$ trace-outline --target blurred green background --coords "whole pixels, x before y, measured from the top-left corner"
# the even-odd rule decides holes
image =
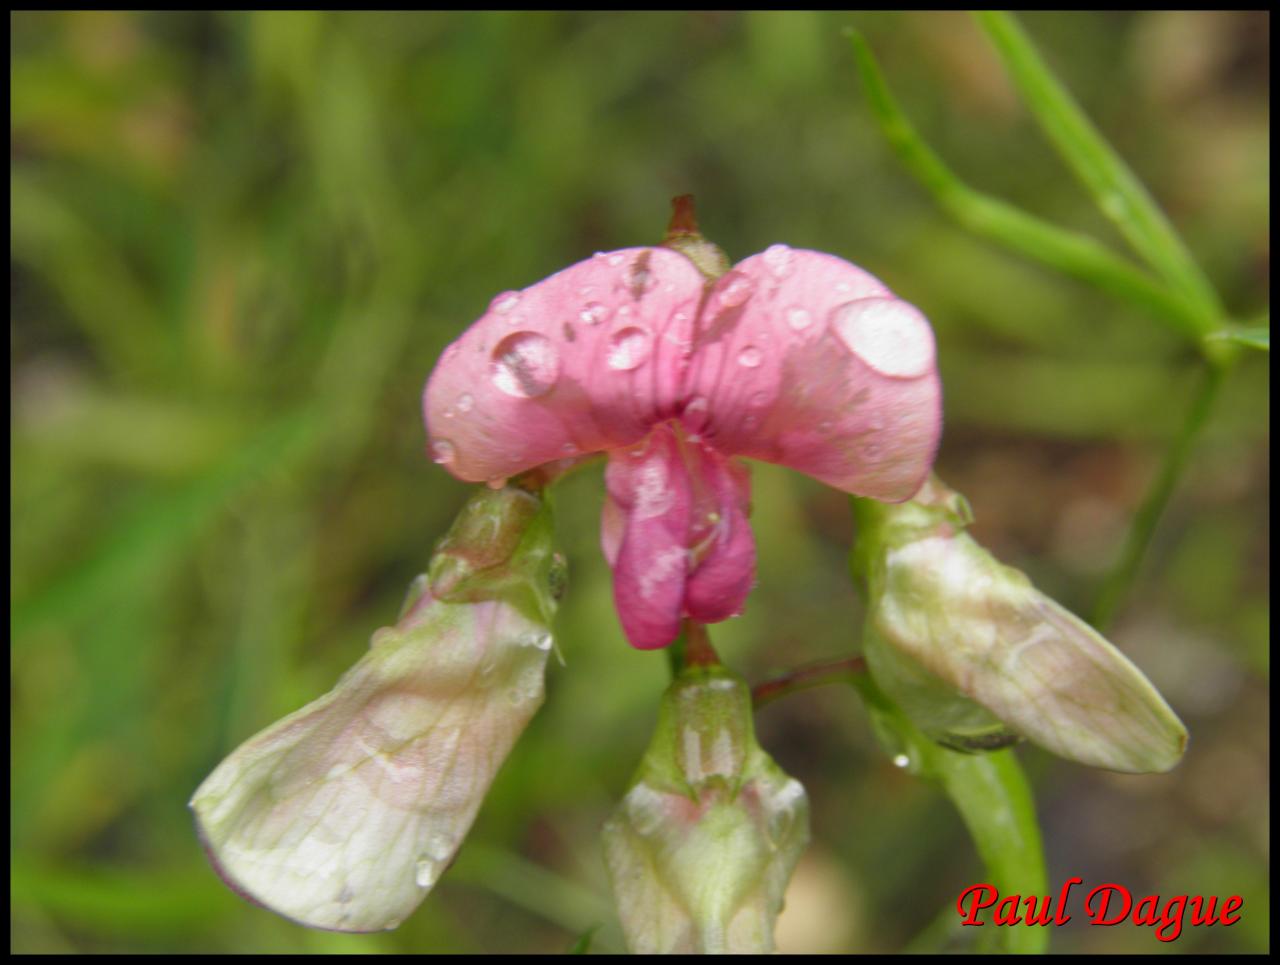
[[[1133,309],[972,238],[947,221],[891,157],[863,102],[843,26],[862,28],[919,128],[967,181],[1058,222],[1121,244],[1027,117],[985,39],[962,14],[131,14],[97,12],[11,16],[11,949],[24,952],[561,951],[597,922],[593,951],[621,948],[597,835],[645,746],[668,670],[663,655],[631,651],[620,634],[598,545],[599,468],[565,481],[558,524],[572,569],[546,705],[507,762],[457,862],[418,912],[395,932],[354,937],[304,930],[236,898],[205,864],[185,805],[194,787],[241,740],[329,688],[396,608],[468,491],[425,457],[418,396],[438,353],[503,290],[523,287],[597,250],[658,242],[673,194],[695,192],[704,231],[737,259],[779,242],[836,253],[869,269],[929,314],[938,336],[948,415],[938,471],[974,503],[977,537],[1073,609],[1087,610],[1187,404],[1197,364],[1185,340]],[[1190,929],[1168,946],[1144,928],[1069,926],[1053,935],[1054,951],[1263,951],[1269,949],[1268,638],[1268,356],[1250,354],[1234,371],[1111,635],[1164,692],[1193,735],[1184,764],[1165,777],[1119,777],[1022,751],[1036,784],[1053,884],[1073,874],[1146,893],[1244,895],[1238,926]],[[1165,207],[1237,316],[1253,316],[1269,302],[1269,17],[1263,13],[1028,14],[1023,21],[1055,69]],[[783,951],[884,951],[953,945],[929,925],[982,870],[957,818],[939,792],[895,770],[877,747],[853,693],[829,687],[771,705],[758,716],[762,744],[811,792],[814,841],[794,880],[778,938]],[[715,629],[721,655],[755,683],[796,664],[856,650],[860,612],[844,566],[852,529],[845,497],[791,472],[754,468],[760,583],[743,617]]]

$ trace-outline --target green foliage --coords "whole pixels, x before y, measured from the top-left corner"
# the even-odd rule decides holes
[[[184,805],[198,784],[242,740],[324,692],[385,624],[468,494],[425,456],[418,397],[438,354],[499,292],[532,282],[596,250],[660,241],[671,195],[695,192],[703,229],[735,259],[778,242],[838,253],[874,272],[928,314],[938,335],[948,418],[939,471],[973,499],[984,544],[1082,612],[1196,394],[1190,334],[1212,332],[1167,295],[1165,274],[1133,265],[1097,240],[1107,228],[1023,118],[988,42],[960,14],[858,14],[854,20],[947,164],[1008,207],[949,201],[989,238],[1039,237],[1046,273],[959,230],[905,179],[859,94],[840,15],[824,13],[190,13],[25,12],[11,16],[11,949],[30,952],[560,952],[598,921],[592,952],[622,949],[597,835],[644,750],[668,672],[662,655],[630,651],[620,635],[598,541],[600,473],[590,469],[557,485],[557,525],[571,575],[555,628],[566,666],[550,663],[547,701],[506,762],[455,865],[397,932],[355,936],[306,931],[238,899],[209,871]],[[1267,356],[1233,350],[1234,326],[1216,347],[1237,354],[1128,592],[1112,638],[1146,667],[1194,734],[1186,762],[1157,791],[1028,755],[1050,853],[1050,880],[1103,865],[1120,880],[1241,889],[1248,910],[1241,928],[1199,931],[1172,950],[1261,951],[1269,943],[1266,864],[1267,470]],[[1028,14],[1027,28],[1097,125],[1173,218],[1230,311],[1250,327],[1268,297],[1268,23],[1246,13]],[[813,843],[777,932],[781,949],[898,950],[982,871],[944,800],[887,765],[851,701],[827,688],[760,713],[759,741],[814,801]],[[845,499],[792,473],[753,468],[760,583],[744,617],[716,629],[719,653],[752,681],[852,650],[859,621],[843,563],[851,537]],[[1054,936],[1055,951],[1156,950],[1145,930],[1091,929]],[[815,929],[798,916],[825,903],[841,908]],[[1185,582],[1207,569],[1213,594],[1184,592]]]

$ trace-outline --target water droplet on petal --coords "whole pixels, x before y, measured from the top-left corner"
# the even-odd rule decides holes
[[[437,832],[429,836],[426,843],[426,851],[428,856],[438,862],[444,862],[454,850],[454,839],[444,832]]]
[[[624,259],[622,254],[618,253],[607,256],[608,265],[615,267],[621,264]]]
[[[595,301],[587,303],[582,309],[579,314],[579,319],[584,325],[593,326],[600,322],[607,315],[607,308],[602,304]]]
[[[763,354],[761,350],[754,346],[746,346],[738,353],[737,360],[740,365],[747,368],[755,368],[759,366],[763,360]]]
[[[500,476],[490,477],[486,482],[486,485],[493,490],[500,490],[506,486],[507,478]]]
[[[893,759],[894,766],[901,768],[905,768],[909,766],[910,762],[910,758],[905,754],[898,754]]]
[[[525,331],[512,334],[503,339],[495,348],[492,355],[491,378],[499,390],[510,396],[518,398],[533,398],[543,395],[553,387],[559,375],[560,359],[557,349],[550,340],[540,334]]]
[[[766,266],[771,274],[779,280],[785,277],[791,272],[793,253],[789,246],[782,244],[775,244],[766,249],[762,256]]]
[[[440,871],[439,863],[426,856],[419,858],[416,865],[415,880],[418,887],[429,888],[438,880]]]
[[[719,305],[723,308],[733,308],[743,304],[753,295],[755,288],[755,283],[750,277],[742,273],[732,271],[722,278],[723,283],[718,294]]]
[[[787,310],[786,315],[786,319],[790,328],[795,331],[802,331],[810,327],[813,320],[811,314],[803,308],[798,307],[794,307]]]
[[[454,461],[456,457],[456,450],[453,444],[446,440],[441,439],[433,442],[431,446],[431,455],[434,462],[438,464],[448,464]]]
[[[823,420],[817,426],[819,433],[826,433],[830,431],[832,427],[832,422],[829,420]]]
[[[531,633],[522,639],[522,644],[530,646],[541,651],[549,651],[552,645],[553,638],[551,633],[546,631],[536,631]]]
[[[874,297],[841,304],[832,311],[830,324],[846,347],[874,370],[891,377],[912,378],[925,374],[933,364],[935,352],[933,334],[923,315],[913,306],[899,299]]]
[[[461,350],[460,343],[455,341],[446,348],[442,355],[442,361],[446,362],[450,362],[458,355]]]
[[[513,311],[520,301],[520,293],[512,291],[503,293],[497,296],[491,301],[490,310],[498,314],[505,315]]]
[[[565,442],[562,447],[563,452],[570,456],[575,455],[580,451],[578,446],[572,442]]]
[[[473,409],[474,401],[473,396],[468,393],[464,393],[457,398],[456,405],[458,411],[465,414]]]
[[[648,360],[651,350],[651,339],[648,332],[636,327],[630,327],[617,331],[611,338],[606,360],[608,367],[617,371],[627,371],[635,369]]]
[[[769,393],[762,391],[753,394],[749,400],[751,405],[757,407],[765,405],[769,399]]]

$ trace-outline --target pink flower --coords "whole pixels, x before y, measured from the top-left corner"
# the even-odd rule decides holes
[[[602,544],[614,572],[615,600],[624,630],[634,647],[664,647],[678,636],[682,619],[713,623],[740,612],[755,576],[755,547],[749,524],[749,475],[739,455],[789,466],[845,491],[886,501],[906,500],[919,488],[931,467],[942,423],[933,334],[924,316],[868,273],[832,255],[774,245],[712,281],[683,253],[661,246],[597,254],[525,289],[497,296],[486,313],[444,352],[425,389],[424,408],[433,458],[461,480],[494,481],[583,452],[608,454]]]

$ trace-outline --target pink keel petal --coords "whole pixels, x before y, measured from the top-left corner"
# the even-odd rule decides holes
[[[941,427],[941,404],[932,333],[923,316],[869,274],[834,256],[777,246],[743,261],[719,280],[708,299],[695,336],[695,359],[685,388],[685,422],[718,450],[787,465],[843,490],[892,502],[909,498],[925,478],[934,456]]]
[[[475,481],[508,476],[570,455],[634,444],[655,424],[676,414],[690,354],[690,335],[703,289],[703,277],[686,257],[665,248],[635,248],[596,255],[525,289],[496,297],[487,313],[446,350],[429,379],[423,398],[432,456],[458,478]]]
[[[692,499],[689,476],[680,457],[678,443],[670,428],[660,426],[643,446],[611,453],[605,476],[609,495],[626,518],[624,532],[615,558],[614,585],[615,603],[624,631],[632,645],[640,649],[656,649],[667,645],[680,633],[689,556],[687,546]]]
[[[724,458],[713,450],[702,448],[701,476],[708,486],[710,499],[698,500],[690,539],[695,566],[685,588],[685,611],[692,618],[703,623],[719,622],[740,613],[754,581],[756,556],[754,538],[747,519],[750,496],[750,481],[747,468]]]

